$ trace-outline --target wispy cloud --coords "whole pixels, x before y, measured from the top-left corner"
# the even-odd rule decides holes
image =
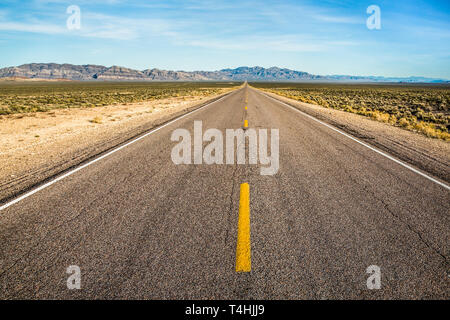
[[[178,34],[175,30],[177,23],[169,20],[152,18],[146,19],[125,18],[117,16],[94,13],[88,13],[84,15],[85,26],[85,30],[81,32],[81,35],[86,36],[106,38],[114,38],[122,40],[132,40],[142,38],[146,38],[154,36],[162,36],[171,37]]]
[[[316,15],[312,15],[312,18],[317,20],[320,21],[332,23],[353,24],[361,24],[365,23],[365,18],[364,16],[358,17],[354,17],[342,15],[341,16],[337,15],[333,15],[315,14]]]
[[[6,22],[0,22],[0,31],[6,31],[25,32],[32,33],[55,34],[60,34],[65,33],[69,30],[60,26],[56,25],[41,23],[28,23]]]
[[[321,38],[316,39],[310,35],[291,34],[275,35],[257,35],[243,36],[239,34],[229,35],[225,38],[210,34],[207,30],[199,33],[191,32],[190,28],[199,22],[186,20],[180,21],[161,19],[135,19],[89,12],[84,12],[82,16],[82,26],[81,30],[70,31],[64,26],[36,21],[32,23],[0,22],[0,30],[21,32],[38,33],[54,35],[63,34],[70,34],[74,36],[132,41],[139,39],[143,40],[154,37],[164,37],[174,45],[223,50],[268,50],[282,52],[316,52],[328,50],[333,47],[354,45],[354,42],[338,42]]]
[[[0,15],[0,30],[48,34],[69,34],[84,37],[123,40],[147,39],[153,37],[167,37],[168,41],[177,44],[183,42],[192,46],[229,49],[249,48],[255,48],[257,44],[240,45],[232,43],[239,33],[261,33],[274,23],[293,19],[288,14],[302,15],[303,19],[308,16],[315,20],[328,23],[360,23],[361,21],[351,17],[335,15],[311,6],[275,2],[273,8],[262,6],[253,0],[233,1],[201,0],[171,1],[163,3],[153,2],[126,1],[128,8],[156,8],[151,17],[147,18],[98,13],[93,9],[85,9],[108,4],[121,5],[126,3],[122,0],[78,0],[77,3],[81,6],[82,24],[81,30],[66,30],[64,24],[67,16],[62,5],[68,5],[70,1],[58,0],[33,0],[36,4],[40,5],[41,15],[45,15],[45,19],[37,13],[37,17],[7,20]],[[292,51],[303,52],[320,50],[324,45],[313,43],[300,43],[286,39],[285,33],[281,31],[279,39],[275,39],[270,42],[276,51]],[[168,12],[184,10],[186,14],[182,16],[178,15],[171,16],[162,8],[172,8]],[[60,24],[51,24],[48,20],[58,20]],[[57,8],[48,6],[53,3],[60,4]],[[296,27],[296,21],[291,21],[292,27]],[[133,11],[139,16],[139,9]],[[223,13],[213,13],[219,10]],[[182,40],[195,38],[189,41]],[[277,33],[274,29],[271,33]]]
[[[225,40],[209,39],[186,39],[177,41],[177,45],[184,45],[193,46],[211,49],[232,50],[241,50],[257,52],[261,50],[266,50],[282,52],[322,52],[330,50],[334,48],[348,46],[355,46],[359,43],[348,41],[343,41],[321,40],[312,38],[307,36],[293,35],[284,35],[280,36],[255,36],[243,38],[239,37]]]
[[[0,30],[18,32],[37,33],[53,35],[62,34],[69,34],[77,36],[121,40],[133,40],[151,35],[156,36],[165,36],[172,37],[178,35],[172,28],[174,23],[161,19],[135,19],[87,12],[82,14],[82,26],[80,30],[68,30],[64,24],[50,24],[38,19],[33,19],[33,21],[24,22],[0,21]]]

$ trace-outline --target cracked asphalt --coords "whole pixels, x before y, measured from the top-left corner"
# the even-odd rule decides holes
[[[96,162],[7,208],[0,212],[0,298],[5,299],[449,299],[450,196],[449,191],[338,133],[267,97],[255,89],[244,87],[223,99],[179,120],[107,157]],[[251,128],[280,129],[280,169],[275,176],[260,176],[259,165],[173,165],[170,152],[176,143],[169,140],[174,129],[183,128],[193,132],[194,120],[203,120],[203,130],[214,128],[221,130],[241,128],[245,119]],[[235,261],[240,183],[250,184],[251,244],[252,272],[235,273]],[[75,264],[81,268],[81,290],[68,290],[66,268]],[[366,268],[372,265],[381,267],[381,290],[368,290]],[[248,111],[243,110],[248,93]]]

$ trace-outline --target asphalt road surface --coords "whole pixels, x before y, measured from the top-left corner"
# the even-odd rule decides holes
[[[14,203],[0,211],[0,298],[93,299],[343,299],[449,298],[450,271],[448,262],[450,239],[449,190],[338,132],[247,86],[162,128]],[[177,143],[170,140],[174,129],[185,128],[193,134],[194,120],[203,121],[203,130],[214,128],[221,130],[242,128],[245,119],[253,129],[279,129],[279,171],[273,176],[260,175],[260,164],[226,165],[175,165],[171,159],[171,150]],[[236,254],[241,183],[248,183],[250,192],[251,272],[236,272]],[[66,269],[72,265],[80,266],[81,274],[81,289],[68,290]],[[381,274],[381,289],[368,290],[366,269],[371,265],[379,266]],[[244,109],[248,95],[248,110]]]

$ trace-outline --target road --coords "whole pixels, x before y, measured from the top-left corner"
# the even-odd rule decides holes
[[[0,211],[0,298],[63,299],[345,299],[450,298],[450,271],[448,262],[450,239],[449,190],[338,132],[264,95],[261,91],[246,86],[221,99],[158,130],[14,203]],[[279,129],[279,171],[274,175],[260,175],[260,165],[215,165],[174,164],[171,159],[172,146],[171,135],[175,129],[186,128],[192,133],[195,119],[203,121],[203,130],[214,128],[221,130],[242,128],[245,119],[251,129]],[[236,272],[236,252],[241,183],[248,183],[250,195],[251,272]],[[81,269],[81,290],[68,290],[66,268],[75,264]],[[372,265],[379,266],[381,273],[381,289],[369,290],[366,283],[369,275],[365,270]]]

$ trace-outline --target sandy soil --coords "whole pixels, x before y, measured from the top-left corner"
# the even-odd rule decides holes
[[[20,114],[5,116],[0,116],[0,199],[6,198],[41,181],[46,178],[79,163],[89,157],[97,154],[174,117],[216,97],[189,96],[173,98],[133,104],[90,108],[61,109],[43,113]],[[231,89],[224,89],[222,94]]]
[[[264,93],[288,104],[319,119],[331,124],[340,129],[351,134],[355,137],[395,156],[400,159],[417,167],[445,181],[450,182],[450,142],[427,137],[421,134],[409,131],[356,114],[301,102],[264,91]]]

